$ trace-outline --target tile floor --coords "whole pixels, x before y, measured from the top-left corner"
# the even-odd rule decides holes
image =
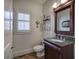
[[[31,53],[29,54],[24,55],[17,57],[13,58],[16,59],[44,59],[44,57],[39,58],[37,57],[36,57],[35,53]]]

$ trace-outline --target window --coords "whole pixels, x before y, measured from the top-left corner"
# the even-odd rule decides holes
[[[9,20],[5,20],[4,23],[4,29],[6,30],[10,30],[10,21]]]
[[[19,13],[18,14],[17,26],[18,24],[17,29],[17,30],[22,31],[30,30],[30,15],[29,14]]]
[[[13,13],[9,11],[5,11],[4,14],[4,29],[10,31],[8,30],[12,30],[12,25]]]
[[[11,31],[13,28],[13,12],[11,12]]]

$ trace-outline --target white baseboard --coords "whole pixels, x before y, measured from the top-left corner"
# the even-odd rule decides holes
[[[26,54],[34,52],[33,51],[33,49],[31,48],[28,49],[20,51],[17,51],[13,53],[13,57],[20,56]]]

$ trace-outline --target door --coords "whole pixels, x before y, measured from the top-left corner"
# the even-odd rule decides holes
[[[62,55],[59,53],[61,52],[59,52],[51,45],[54,45],[46,42],[45,43],[45,59],[62,59]]]
[[[12,56],[12,51],[11,46],[12,48],[12,43],[13,39],[11,38],[13,37],[12,33],[13,35],[12,30],[12,24],[13,20],[12,22],[13,18],[12,14],[14,13],[12,13],[13,9],[12,4],[13,6],[12,2],[13,4],[12,0],[4,0],[4,59],[12,59],[13,55]]]

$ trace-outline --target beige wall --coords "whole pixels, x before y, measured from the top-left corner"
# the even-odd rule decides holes
[[[44,38],[49,37],[54,37],[55,36],[54,29],[55,24],[54,26],[55,23],[54,20],[54,15],[52,6],[55,2],[60,3],[60,0],[47,0],[43,5],[43,14],[46,16],[50,16],[50,18],[51,24],[50,22],[51,26],[51,29],[48,34],[45,32],[43,33],[43,37],[46,37]]]
[[[39,28],[36,28],[36,26],[35,21],[38,20],[42,20],[43,11],[42,13],[43,9],[42,11],[42,4],[31,0],[14,0],[13,4],[14,8],[14,23],[16,20],[16,14],[17,12],[21,12],[30,13],[31,17],[31,30],[29,32],[23,33],[17,33],[16,30],[16,22],[14,25],[14,35],[13,40],[14,38],[13,43],[14,41],[14,47],[13,52],[14,50],[14,56],[16,56],[31,52],[33,47],[41,42],[42,38],[42,33],[39,26]]]
[[[16,56],[28,53],[32,51],[33,46],[34,46],[40,43],[44,36],[47,37],[54,37],[55,36],[54,29],[54,16],[52,8],[53,3],[55,2],[59,2],[60,1],[52,0],[47,0],[43,5],[40,3],[33,0],[15,0],[13,1],[14,11],[14,30],[13,28],[14,32],[13,38],[13,42],[14,50],[13,48],[14,54],[14,56]],[[16,18],[16,13],[18,13],[19,12],[23,12],[32,14],[31,15],[31,31],[30,32],[22,33],[17,33],[16,30],[16,22],[15,24]],[[38,20],[42,20],[42,15],[44,14],[46,16],[50,15],[51,17],[51,30],[49,34],[48,35],[44,35],[47,33],[41,32],[40,28],[36,28],[36,26],[35,21]],[[43,35],[41,34],[44,33]]]

